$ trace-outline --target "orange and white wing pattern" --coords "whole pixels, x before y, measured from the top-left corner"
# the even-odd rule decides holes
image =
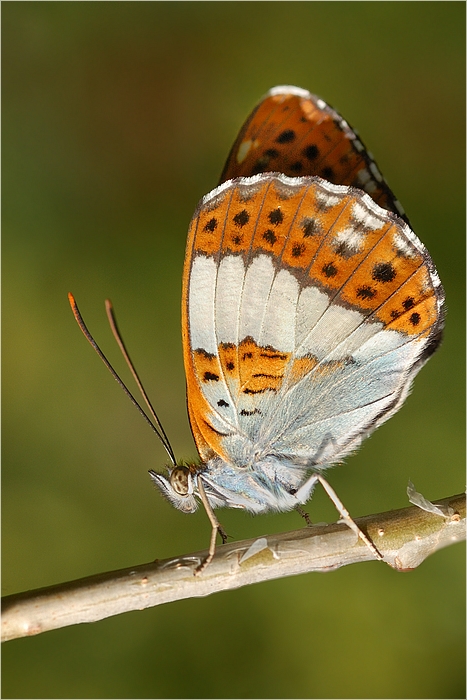
[[[294,86],[278,86],[271,89],[263,98],[244,123],[231,150],[220,179],[220,183],[241,176],[250,176],[263,172],[279,172],[292,177],[301,176],[319,176],[331,183],[356,187],[368,193],[377,204],[407,220],[401,206],[384,179],[377,165],[357,134],[341,115],[320,98],[305,90]]]
[[[303,487],[309,475],[341,459],[401,406],[416,373],[436,348],[442,333],[444,292],[429,253],[404,221],[374,203],[368,195],[351,187],[334,185],[317,177],[292,178],[274,173],[228,181],[202,199],[190,225],[184,273],[182,318],[189,415],[196,443],[203,462],[198,471],[211,504],[246,508],[254,512],[290,509],[310,496]]]
[[[300,88],[285,86],[271,89],[241,128],[222,174],[222,184],[202,199],[190,223],[183,278],[182,323],[189,417],[202,464],[169,468],[169,478],[152,472],[155,483],[177,508],[192,513],[197,507],[196,497],[207,497],[210,505],[244,508],[256,513],[272,510],[288,510],[307,501],[319,473],[359,446],[359,442],[401,407],[415,375],[440,344],[444,320],[444,291],[428,251],[412,231],[401,207],[358,137],[341,116],[319,98]]]

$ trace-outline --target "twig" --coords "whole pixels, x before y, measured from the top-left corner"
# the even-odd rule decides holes
[[[371,552],[344,523],[307,527],[296,531],[218,546],[212,562],[198,577],[193,574],[207,555],[206,551],[89,577],[49,587],[7,596],[2,601],[2,641],[33,635],[74,624],[96,621],[128,611],[140,610],[184,598],[197,597],[262,581],[313,571],[329,571],[349,564],[372,559]],[[405,571],[415,568],[428,556],[441,548],[465,539],[465,494],[435,501],[441,515],[415,506],[357,519],[357,524],[376,544],[386,563],[398,571]]]

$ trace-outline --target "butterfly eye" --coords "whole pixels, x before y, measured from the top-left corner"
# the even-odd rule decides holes
[[[171,471],[170,478],[170,483],[172,487],[177,494],[181,496],[187,496],[190,490],[189,477],[190,472],[188,468],[184,466],[178,466]]]

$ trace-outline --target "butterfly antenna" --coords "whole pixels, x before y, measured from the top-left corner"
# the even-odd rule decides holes
[[[131,372],[139,389],[158,428],[160,433],[159,437],[163,436],[163,442],[175,466],[176,463],[175,457],[168,438],[157,414],[154,409],[138,375],[134,365],[129,355],[118,327],[117,324],[111,301],[107,299],[105,305],[108,318],[113,334],[117,342]]]
[[[106,300],[106,309],[112,331],[115,338],[142,394],[144,399],[155,422],[154,424],[121,379],[97,344],[87,327],[81,315],[73,295],[68,292],[68,297],[71,308],[75,318],[82,332],[101,359],[109,371],[134,405],[159,438],[167,453],[173,465],[176,466],[176,460],[170,443],[159,419],[150,402],[126,349],[117,326],[111,302]]]

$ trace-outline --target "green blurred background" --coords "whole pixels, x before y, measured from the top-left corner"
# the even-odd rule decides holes
[[[125,340],[179,458],[193,458],[196,453],[186,417],[180,334],[180,293],[186,229],[198,199],[214,187],[239,127],[259,98],[274,84],[296,84],[320,95],[358,129],[434,258],[446,289],[448,313],[444,345],[419,376],[404,408],[329,478],[354,517],[405,506],[408,478],[429,499],[441,498],[464,490],[464,402],[465,4],[460,2],[3,2],[3,595],[192,551],[207,546],[210,528],[204,512],[189,517],[175,510],[153,490],[146,470],[165,465],[165,452],[79,333],[65,295],[71,289],[92,332],[125,378],[129,376],[108,328],[102,301],[112,298]],[[464,698],[464,546],[456,545],[436,554],[411,574],[398,574],[376,561],[323,575],[306,575],[152,609],[8,643],[3,649],[3,697],[14,698],[264,698]],[[303,524],[295,513],[256,517],[223,510],[221,523],[237,539],[297,528]],[[333,507],[318,490],[309,509],[314,522],[337,519]]]

